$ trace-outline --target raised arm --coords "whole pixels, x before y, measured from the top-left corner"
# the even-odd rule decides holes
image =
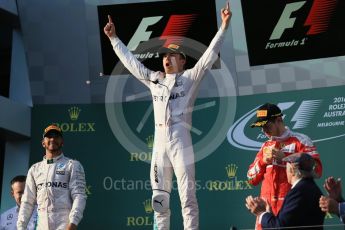
[[[217,60],[219,51],[224,40],[225,34],[226,31],[229,25],[232,14],[229,3],[228,1],[225,7],[221,9],[221,15],[222,23],[220,28],[215,36],[212,40],[209,46],[196,64],[193,68],[195,75],[192,77],[196,80],[202,78],[204,74],[203,74],[205,70],[210,69],[216,60]]]
[[[108,15],[108,22],[105,26],[104,28],[104,32],[108,37],[109,39],[113,37],[117,37],[116,30],[114,24],[110,15]]]
[[[145,67],[128,49],[117,36],[115,26],[110,15],[108,15],[108,23],[105,25],[104,30],[105,35],[107,35],[110,40],[114,50],[116,54],[125,67],[129,70],[130,73],[147,86],[149,86],[150,82],[156,80],[158,77],[158,73],[160,72],[154,72]]]
[[[231,10],[230,9],[230,5],[228,0],[224,9],[223,7],[221,10],[221,15],[222,23],[221,27],[224,31],[225,30],[228,28],[232,14]]]

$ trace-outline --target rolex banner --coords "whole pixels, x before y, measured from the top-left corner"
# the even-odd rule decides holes
[[[196,185],[200,214],[200,229],[230,229],[232,225],[238,229],[254,229],[255,217],[248,212],[244,204],[248,195],[258,196],[260,186],[254,187],[247,182],[246,175],[249,164],[254,160],[256,153],[266,138],[259,128],[252,129],[248,126],[254,120],[256,108],[267,101],[278,104],[283,111],[286,125],[294,131],[306,134],[314,141],[320,153],[323,166],[323,177],[316,181],[321,188],[325,177],[332,176],[345,178],[343,167],[345,160],[344,152],[340,144],[345,141],[345,86],[337,87],[229,98],[214,98],[198,99],[193,114],[193,126],[191,131],[196,154]],[[153,229],[153,211],[151,205],[151,192],[149,174],[154,132],[151,102],[140,101],[113,104],[69,105],[38,105],[33,108],[32,121],[32,148],[30,160],[31,164],[42,159],[44,151],[41,145],[42,131],[50,123],[57,123],[64,132],[64,154],[81,162],[86,171],[88,201],[83,219],[78,229]],[[180,203],[178,195],[176,179],[174,177],[172,195],[170,202],[171,212],[171,229],[183,229]],[[224,105],[231,106],[236,99],[238,105],[230,109],[235,112],[235,118],[229,122],[227,111]],[[339,218],[327,214],[325,224],[339,224]],[[328,229],[342,229],[333,227]]]

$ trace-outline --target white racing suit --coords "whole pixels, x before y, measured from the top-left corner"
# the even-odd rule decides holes
[[[57,157],[50,160],[44,159],[42,161],[35,164],[30,168],[28,173],[24,193],[21,202],[21,207],[19,212],[17,226],[18,230],[25,230],[37,201],[38,211],[37,229],[42,230],[65,230],[68,224],[71,223],[78,225],[82,218],[86,202],[86,194],[85,190],[86,186],[84,170],[82,166],[78,161],[69,159],[62,154]]]
[[[16,206],[8,210],[1,214],[0,229],[1,230],[17,230],[17,222],[18,218],[19,208],[20,207]],[[34,230],[36,229],[37,217],[37,210],[35,206],[33,213],[27,226],[26,230]]]
[[[170,213],[169,204],[173,172],[175,172],[181,204],[184,224],[184,229],[199,229],[199,212],[195,187],[195,177],[194,154],[190,132],[191,126],[191,116],[198,87],[201,80],[204,75],[205,70],[211,68],[212,64],[217,60],[219,51],[225,35],[224,30],[220,29],[215,36],[205,52],[193,68],[177,74],[166,74],[149,70],[140,62],[136,58],[117,37],[110,38],[114,50],[120,60],[129,71],[138,79],[150,89],[152,95],[154,111],[155,131],[154,143],[150,176],[153,193],[152,200],[152,206],[155,212],[154,213],[155,224],[158,229],[170,229]]]

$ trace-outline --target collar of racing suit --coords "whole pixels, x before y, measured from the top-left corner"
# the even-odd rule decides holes
[[[291,135],[290,136],[291,132],[290,130],[287,126],[285,127],[286,129],[281,136],[272,136],[270,139],[274,141],[278,141],[279,142],[284,141],[290,137]]]
[[[169,74],[165,73],[164,76],[164,78],[170,79],[168,78],[174,79],[178,79],[181,75],[182,77],[182,75],[185,71],[184,69],[183,71],[176,73]]]
[[[43,162],[44,161],[48,164],[52,164],[56,162],[64,156],[64,155],[62,152],[60,155],[54,158],[50,159],[46,159],[45,155],[43,158]]]

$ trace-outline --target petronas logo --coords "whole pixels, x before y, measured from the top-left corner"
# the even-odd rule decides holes
[[[146,138],[147,142],[147,145],[149,149],[153,149],[154,137],[155,136],[151,135],[150,136]]]
[[[69,109],[68,110],[70,118],[72,121],[76,121],[78,118],[81,111],[81,109],[77,108],[79,107],[74,106]]]
[[[143,202],[143,203],[145,211],[145,212],[149,214],[153,212],[152,203],[151,199],[148,199]]]
[[[227,174],[228,178],[234,178],[236,175],[236,171],[237,173],[238,166],[235,165],[237,164],[229,164],[225,167]]]

